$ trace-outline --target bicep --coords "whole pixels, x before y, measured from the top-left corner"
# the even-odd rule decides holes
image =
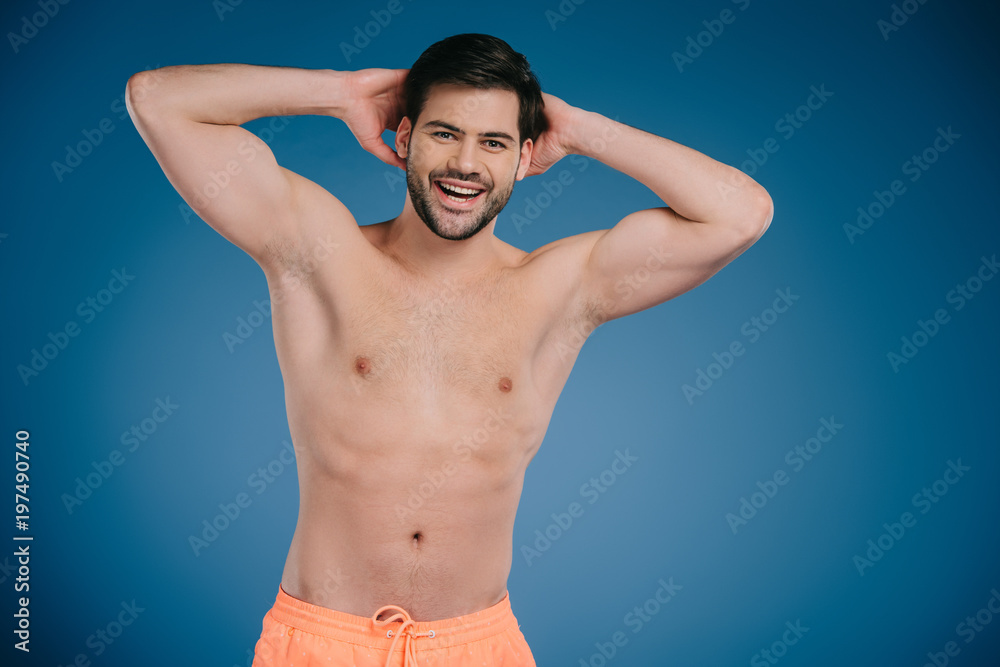
[[[264,257],[267,244],[275,238],[292,234],[298,191],[304,190],[303,178],[278,165],[270,148],[258,137],[240,126],[203,123],[182,117],[159,113],[154,109],[132,114],[137,128],[172,185],[192,209],[216,231],[260,262]]]
[[[590,302],[599,304],[603,320],[622,317],[660,304],[700,285],[747,249],[759,236],[760,226],[696,222],[688,219],[669,208],[663,207],[639,211],[624,218],[614,227],[597,236],[586,262],[583,287]]]

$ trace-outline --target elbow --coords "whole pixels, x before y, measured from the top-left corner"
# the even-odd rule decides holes
[[[761,198],[760,196],[758,219],[760,223],[760,227],[759,236],[763,234],[769,226],[773,218],[774,212],[774,208],[773,201],[768,192],[761,187]]]
[[[131,118],[135,121],[137,113],[138,103],[146,99],[148,87],[145,82],[146,71],[142,71],[132,75],[127,82],[125,90],[125,102],[126,108]]]
[[[774,211],[773,202],[766,189],[743,172],[730,167],[727,187],[719,186],[722,193],[722,202],[725,207],[724,219],[730,228],[735,230],[736,234],[745,247],[749,247],[761,237],[770,225]]]
[[[773,202],[770,196],[764,188],[758,186],[752,202],[748,206],[748,210],[744,218],[744,233],[751,246],[766,232],[773,218],[774,210]]]
[[[128,79],[125,91],[125,103],[129,114],[135,120],[138,110],[149,103],[154,93],[161,85],[165,76],[162,69],[157,69],[137,72]]]

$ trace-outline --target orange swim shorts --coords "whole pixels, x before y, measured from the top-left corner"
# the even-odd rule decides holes
[[[535,667],[534,659],[509,605],[509,593],[498,603],[486,609],[458,617],[434,621],[413,621],[404,609],[391,605],[384,606],[371,617],[362,617],[314,605],[290,596],[280,586],[275,603],[264,617],[262,633],[256,645],[252,667],[483,667]]]

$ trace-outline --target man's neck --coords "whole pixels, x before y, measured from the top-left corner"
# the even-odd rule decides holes
[[[494,235],[495,219],[472,237],[459,241],[442,238],[429,229],[407,200],[403,210],[398,217],[390,221],[384,238],[385,250],[411,270],[426,277],[443,278],[463,281],[475,278],[495,269],[501,261],[497,246],[498,242]]]

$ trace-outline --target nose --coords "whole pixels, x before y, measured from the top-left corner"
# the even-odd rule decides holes
[[[477,139],[465,137],[457,144],[456,148],[449,161],[449,167],[465,174],[479,173],[479,162],[477,152]]]

